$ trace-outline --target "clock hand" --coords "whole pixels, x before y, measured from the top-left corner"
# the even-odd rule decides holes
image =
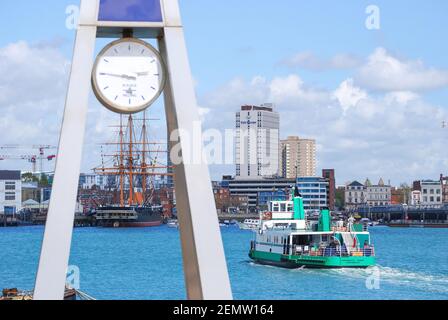
[[[125,75],[127,74],[123,74],[119,75],[121,74],[104,73],[100,73],[100,75],[105,75],[110,76],[123,78],[129,80],[136,80],[137,78],[133,76]]]
[[[145,71],[147,72],[133,72],[138,76],[145,76],[149,75],[149,71]]]

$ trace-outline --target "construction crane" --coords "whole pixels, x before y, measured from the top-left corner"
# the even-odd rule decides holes
[[[45,156],[45,150],[58,149],[50,145],[26,145],[10,144],[8,145],[0,145],[0,150],[15,150],[13,149],[19,150],[34,149],[38,150],[39,154],[27,155],[0,155],[0,161],[5,160],[26,160],[32,164],[32,172],[35,173],[37,172],[36,167],[39,160],[39,167],[41,174],[43,171],[43,162],[45,158],[47,161],[51,161],[56,158],[56,154]]]

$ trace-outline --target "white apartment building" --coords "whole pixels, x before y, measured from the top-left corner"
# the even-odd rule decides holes
[[[424,180],[420,182],[421,188],[421,204],[424,205],[441,205],[443,204],[443,200],[442,185],[441,181]]]
[[[82,189],[91,189],[95,186],[103,190],[107,188],[108,177],[94,174],[80,174],[79,187]]]
[[[13,215],[21,210],[22,198],[21,191],[22,187],[21,182],[21,171],[8,171],[0,170],[0,214]]]
[[[392,199],[392,187],[384,183],[382,178],[377,185],[372,185],[368,178],[365,184],[366,188],[366,199],[367,205],[371,206],[384,206],[391,205]]]
[[[346,208],[351,208],[366,204],[366,193],[365,186],[359,182],[355,181],[345,186],[345,204]]]
[[[275,177],[279,175],[279,138],[280,118],[278,113],[273,111],[273,105],[269,104],[265,104],[261,106],[242,106],[240,111],[236,113],[236,136],[235,145],[236,167],[236,179],[261,179],[264,177]]]
[[[280,174],[285,178],[292,179],[296,177],[311,177],[316,175],[316,141],[312,139],[302,139],[295,136],[291,136],[280,142]]]
[[[377,185],[372,185],[368,178],[365,183],[366,184],[362,184],[357,181],[355,181],[347,185],[345,189],[345,203],[347,208],[355,208],[359,206],[365,206],[367,205],[371,207],[382,206],[386,206],[391,205],[392,195],[392,187],[384,183],[383,179],[380,179]]]
[[[421,205],[422,200],[422,196],[421,191],[417,190],[415,190],[411,192],[411,203],[409,203],[413,206],[416,206]]]

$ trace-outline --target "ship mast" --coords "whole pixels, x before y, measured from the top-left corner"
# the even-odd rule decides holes
[[[119,167],[120,187],[120,207],[124,207],[124,162],[123,143],[123,132],[122,115],[120,115],[120,160]]]
[[[133,194],[133,169],[134,171],[133,164],[133,119],[131,114],[129,117],[129,169],[129,204],[131,207],[134,203]]]
[[[174,175],[170,171],[171,167],[157,163],[157,153],[169,153],[161,149],[160,145],[165,145],[165,143],[152,142],[148,141],[148,126],[147,121],[153,119],[148,119],[147,114],[143,113],[143,119],[136,119],[130,114],[127,125],[123,121],[125,118],[121,115],[119,126],[111,126],[119,128],[119,138],[117,142],[105,143],[102,145],[109,146],[116,146],[116,154],[102,155],[104,157],[111,157],[115,160],[113,166],[107,167],[107,163],[103,162],[101,166],[93,169],[96,174],[104,176],[113,176],[119,179],[119,204],[121,208],[127,205],[132,206],[142,201],[142,205],[146,203],[149,190],[154,188],[151,177],[171,177]],[[133,190],[136,185],[141,183],[142,194],[141,201],[139,195]],[[134,127],[135,121],[143,121],[141,130]],[[126,180],[129,180],[129,192],[125,191],[126,185]],[[150,149],[150,146],[155,146],[159,144],[159,148]],[[150,154],[156,154],[154,162],[151,157]],[[137,132],[143,136],[136,136]],[[138,176],[138,180],[134,179]]]
[[[142,137],[143,150],[142,155],[142,161],[141,165],[142,171],[142,185],[143,201],[145,201],[146,197],[146,189],[147,185],[146,176],[146,170],[147,166],[146,161],[146,139],[147,135],[146,118],[146,111],[144,111],[143,116]]]

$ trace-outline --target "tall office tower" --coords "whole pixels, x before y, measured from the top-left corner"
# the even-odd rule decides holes
[[[235,145],[236,167],[236,179],[260,179],[266,177],[277,177],[279,174],[279,134],[280,118],[278,113],[273,111],[273,104],[264,104],[260,106],[242,106],[240,111],[236,113],[236,138]]]
[[[301,177],[313,177],[316,173],[316,141],[311,139],[301,139],[295,136],[289,136],[286,140],[282,140],[280,144],[280,154],[281,158],[280,163],[280,171],[282,176],[289,179],[295,178],[296,176]]]

